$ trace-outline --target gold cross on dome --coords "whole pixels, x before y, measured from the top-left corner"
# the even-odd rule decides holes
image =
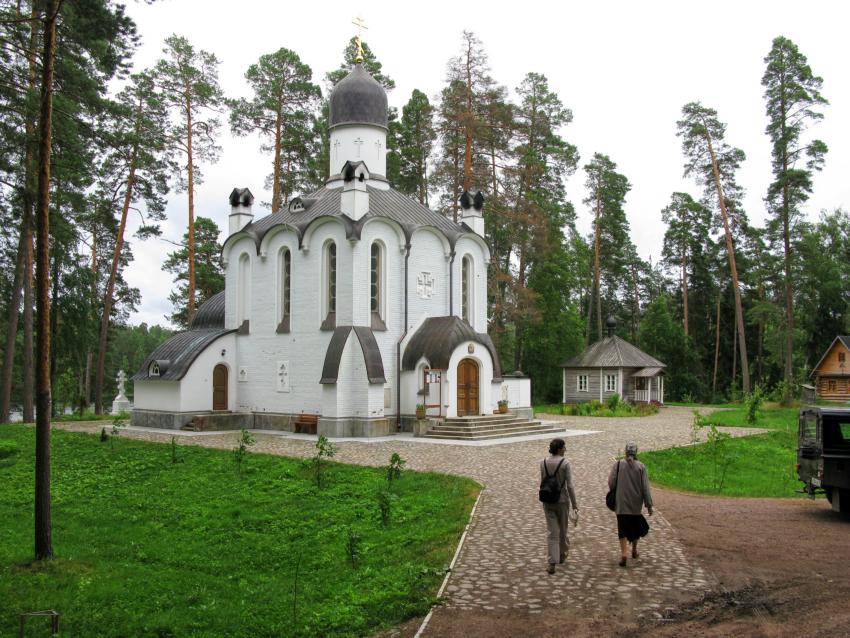
[[[362,29],[368,29],[365,24],[362,17],[358,16],[352,23],[358,27],[357,41],[357,45],[358,49],[357,56],[355,60],[358,63],[362,63],[364,59],[364,56],[362,44]]]

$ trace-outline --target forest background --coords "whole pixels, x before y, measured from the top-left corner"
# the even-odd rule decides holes
[[[644,68],[628,69],[636,41],[605,40],[623,67],[617,75],[594,77],[593,56],[535,52],[531,30],[486,42],[475,32],[443,23],[437,38],[423,34],[417,60],[442,80],[400,93],[398,77],[409,87],[417,77],[392,50],[413,35],[390,28],[394,16],[376,10],[366,40],[366,66],[390,92],[389,179],[396,188],[454,219],[462,190],[480,190],[486,195],[485,222],[493,255],[488,276],[490,329],[506,371],[521,370],[531,376],[536,400],[560,399],[560,363],[600,337],[606,316],[618,319],[618,333],[668,364],[668,398],[731,399],[758,386],[789,399],[836,335],[850,332],[850,217],[844,208],[847,181],[824,175],[847,175],[847,134],[826,136],[830,117],[846,123],[846,109],[833,113],[846,88],[832,86],[794,41],[775,31],[739,62],[751,87],[740,90],[741,75],[712,55],[712,19],[686,33],[668,30],[665,42],[641,35]],[[270,212],[322,184],[327,172],[327,95],[354,61],[347,10],[324,12],[329,34],[310,44],[294,35],[297,23],[264,40],[259,54],[239,70],[241,85],[235,85],[224,54],[253,36],[237,24],[216,35],[157,11],[188,11],[188,3],[121,4],[99,0],[59,3],[50,194],[50,372],[55,406],[109,406],[118,368],[132,373],[150,351],[223,285],[217,257],[231,187],[249,186]],[[0,105],[0,186],[2,192],[0,247],[3,355],[0,421],[19,405],[26,421],[33,418],[34,237],[44,5],[5,0],[0,3]],[[742,130],[713,108],[744,98],[762,115],[757,130]],[[817,3],[804,18],[792,13],[764,18],[794,31],[809,22],[827,30],[834,26]],[[584,127],[570,107],[571,96],[598,96],[594,127]],[[509,84],[502,81],[487,55],[495,51],[499,60],[519,61],[525,70]],[[556,88],[549,78],[565,66],[585,69],[584,81]],[[661,57],[680,57],[692,73],[672,78],[658,69]],[[668,124],[648,142],[642,103]],[[653,206],[641,182],[670,183],[664,199]],[[680,82],[688,86],[688,98],[647,89]],[[543,6],[517,17],[516,29],[543,16]],[[327,72],[314,72],[307,59],[320,49]],[[626,144],[632,176],[612,152]],[[685,24],[685,17],[667,15],[668,23]],[[167,298],[170,324],[160,321]],[[623,99],[609,99],[611,84]]]

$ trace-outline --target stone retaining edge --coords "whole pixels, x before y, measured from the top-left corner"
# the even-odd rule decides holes
[[[437,599],[441,598],[451,576],[465,541],[470,526],[473,520],[477,507],[486,488],[482,488],[471,511],[469,519],[465,527],[452,560],[442,583],[437,593]],[[428,612],[414,637],[415,638],[421,638],[432,616],[434,608],[441,603],[435,603]]]

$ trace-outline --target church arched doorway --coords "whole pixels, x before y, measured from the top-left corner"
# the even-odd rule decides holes
[[[213,410],[228,410],[228,368],[223,364],[219,364],[215,366],[213,373]]]
[[[458,364],[457,377],[457,412],[458,416],[479,415],[479,369],[478,364],[473,360],[468,358],[463,360]]]

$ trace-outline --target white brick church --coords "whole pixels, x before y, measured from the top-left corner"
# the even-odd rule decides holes
[[[135,376],[134,425],[179,428],[194,420],[206,420],[214,426],[292,430],[295,423],[309,417],[326,436],[376,436],[410,428],[417,404],[426,404],[429,418],[492,414],[500,399],[509,399],[513,410],[530,406],[528,383],[503,382],[498,357],[487,331],[487,267],[490,252],[484,239],[483,196],[463,193],[459,225],[391,188],[386,178],[387,97],[383,88],[358,64],[330,95],[330,179],[314,194],[293,199],[285,210],[255,220],[252,213],[253,197],[248,189],[234,189],[230,196],[230,234],[223,246],[226,288],[200,307],[188,331],[173,336],[150,355]]]

